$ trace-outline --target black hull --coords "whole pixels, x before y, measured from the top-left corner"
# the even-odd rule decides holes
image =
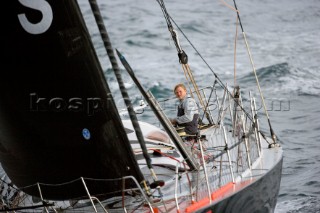
[[[227,213],[251,213],[255,212],[268,213],[274,212],[280,187],[282,169],[283,157],[274,167],[258,180],[247,186],[233,195],[222,200],[207,207],[201,209],[197,211],[198,213],[211,211],[216,213],[220,212]]]

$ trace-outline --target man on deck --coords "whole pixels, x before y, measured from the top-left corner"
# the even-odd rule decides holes
[[[185,129],[186,134],[193,135],[197,133],[198,131],[198,126],[199,112],[198,107],[195,100],[192,98],[187,94],[187,90],[184,84],[177,84],[174,88],[174,92],[176,96],[179,100],[178,110],[177,113],[177,117],[170,120],[173,125],[176,125],[184,127]]]

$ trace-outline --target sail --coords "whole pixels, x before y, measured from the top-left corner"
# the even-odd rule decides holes
[[[114,101],[95,52],[78,4],[75,0],[19,0],[2,2],[2,8],[6,8],[6,13],[1,13],[1,23],[4,30],[1,34],[2,48],[0,87],[0,161],[4,169],[14,184],[23,189],[29,194],[39,196],[37,189],[22,187],[38,183],[57,184],[73,180],[82,177],[98,179],[111,179],[131,175],[139,181],[143,179],[119,116]],[[87,195],[84,189],[79,182],[73,185],[67,190],[63,190],[42,186],[42,196],[46,199],[69,199]],[[119,188],[115,183],[104,182],[97,186],[90,182],[87,189],[93,194],[110,191]]]

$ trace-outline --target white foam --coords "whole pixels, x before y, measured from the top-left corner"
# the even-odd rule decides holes
[[[288,200],[280,202],[278,202],[276,207],[275,209],[275,213],[296,213],[300,212],[313,213],[319,213],[320,211],[320,202],[319,198],[313,197],[303,197],[301,198],[300,198],[292,200]]]

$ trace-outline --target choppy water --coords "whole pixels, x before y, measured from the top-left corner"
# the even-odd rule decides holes
[[[270,118],[274,129],[284,150],[284,165],[281,186],[276,213],[320,212],[320,106],[320,39],[320,0],[248,0],[238,2],[242,23],[247,36],[263,92],[267,102]],[[161,10],[156,0],[118,0],[116,1],[99,1],[109,35],[112,41],[113,47],[119,49],[125,56],[145,88],[151,89],[158,98],[172,96],[172,87],[178,82],[184,81],[184,76],[177,58],[175,47],[170,38]],[[165,2],[169,13],[223,82],[233,85],[233,47],[236,17],[234,11],[223,5],[221,1],[206,0],[182,1],[167,0]],[[121,103],[118,86],[110,69],[110,64],[100,38],[87,1],[81,0],[81,6],[100,57],[110,85],[119,104]],[[256,89],[255,82],[247,54],[244,48],[243,39],[239,39],[237,59],[238,63],[237,80],[241,85],[243,90]],[[203,80],[213,78],[208,69],[180,33],[182,47],[189,54],[189,63],[195,74],[196,79]],[[124,78],[134,101],[137,93],[132,81],[124,73]],[[232,0],[226,3],[232,4]]]

